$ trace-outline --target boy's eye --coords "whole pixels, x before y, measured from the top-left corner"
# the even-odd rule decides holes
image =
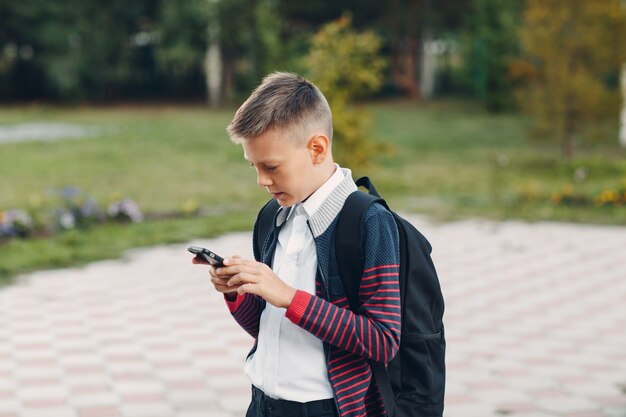
[[[265,168],[269,171],[274,171],[279,167],[277,166],[267,166],[266,164]]]

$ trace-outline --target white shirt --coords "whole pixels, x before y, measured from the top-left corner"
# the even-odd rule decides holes
[[[287,309],[275,307],[267,303],[260,319],[260,328],[256,352],[247,361],[245,371],[252,383],[267,395],[273,398],[304,402],[330,398],[334,396],[328,377],[326,361],[322,341],[284,317]],[[317,255],[314,239],[306,222],[321,206],[334,189],[344,180],[344,174],[337,164],[334,174],[314,193],[304,202],[291,207],[287,220],[280,230],[273,261],[273,271],[288,285],[315,295],[315,282],[317,267]]]

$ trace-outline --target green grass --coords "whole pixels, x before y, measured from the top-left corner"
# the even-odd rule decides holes
[[[100,128],[103,134],[94,138],[49,143],[39,142],[3,145],[0,149],[0,207],[19,207],[32,198],[45,198],[50,187],[77,186],[103,202],[115,194],[122,194],[134,198],[143,209],[153,211],[175,210],[187,199],[192,198],[209,205],[237,202],[246,205],[257,200],[262,192],[255,189],[253,174],[242,159],[240,148],[229,142],[224,129],[232,115],[230,111],[212,112],[200,107],[154,108],[127,108],[108,109],[74,109],[42,108],[11,110],[2,110],[0,117],[0,124],[38,120],[74,123]]]
[[[602,190],[626,185],[626,152],[617,146],[617,134],[594,143],[592,148],[580,149],[578,155],[571,161],[562,160],[558,144],[530,144],[527,138],[529,123],[517,114],[492,115],[468,103],[436,103],[425,105],[406,102],[369,107],[373,117],[374,135],[395,146],[395,152],[376,158],[377,165],[369,169],[369,173],[394,206],[410,212],[422,212],[442,220],[477,216],[499,219],[549,220],[615,224],[626,224],[626,207],[569,206],[553,204],[550,200],[551,193],[560,192],[570,185],[576,193],[592,197],[598,195]],[[575,171],[583,169],[587,176],[582,182],[575,179]]]
[[[203,207],[220,208],[223,214],[203,217],[155,220],[133,225],[101,225],[83,232],[71,231],[49,238],[15,239],[0,246],[0,279],[36,269],[75,265],[98,259],[117,257],[127,248],[175,242],[211,236],[231,230],[249,229],[258,208],[269,195],[257,187],[254,173],[243,160],[241,148],[230,143],[224,129],[233,114],[233,109],[211,111],[201,106],[141,107],[125,106],[112,108],[32,106],[0,109],[0,125],[37,121],[75,123],[100,129],[101,135],[92,138],[45,143],[39,142],[0,145],[0,209],[46,207],[55,203],[49,190],[66,186],[77,186],[104,205],[115,195],[131,197],[146,212],[157,213],[177,211],[190,201]],[[609,137],[580,152],[573,161],[562,161],[556,145],[530,146],[526,139],[527,121],[515,114],[492,115],[469,103],[438,102],[425,104],[404,101],[373,104],[366,106],[372,117],[372,136],[390,145],[391,152],[375,156],[371,167],[354,172],[356,176],[367,172],[390,203],[399,210],[422,213],[444,220],[478,216],[499,219],[551,220],[619,224],[626,224],[626,207],[566,206],[552,204],[549,196],[571,184],[576,193],[592,196],[626,181],[626,153]],[[574,182],[574,175],[582,166],[587,174],[584,181]]]

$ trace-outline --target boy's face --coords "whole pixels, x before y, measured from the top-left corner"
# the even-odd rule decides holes
[[[289,130],[271,129],[257,137],[243,141],[244,156],[257,171],[257,182],[260,187],[265,187],[278,202],[281,206],[288,207],[303,201],[319,188],[325,179],[323,170],[319,168],[320,156],[318,151],[312,144],[314,138],[308,138],[306,142],[298,141],[302,138],[289,138]],[[325,151],[321,158],[322,163],[326,156]]]

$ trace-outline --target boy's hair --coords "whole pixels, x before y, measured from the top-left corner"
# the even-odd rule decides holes
[[[232,141],[238,144],[244,141],[264,134],[267,130],[275,128],[289,130],[289,136],[302,141],[309,139],[305,136],[317,130],[326,135],[330,141],[332,137],[332,117],[329,105],[324,96],[316,86],[304,78],[293,73],[275,72],[266,76],[261,83],[237,111],[227,130]]]

